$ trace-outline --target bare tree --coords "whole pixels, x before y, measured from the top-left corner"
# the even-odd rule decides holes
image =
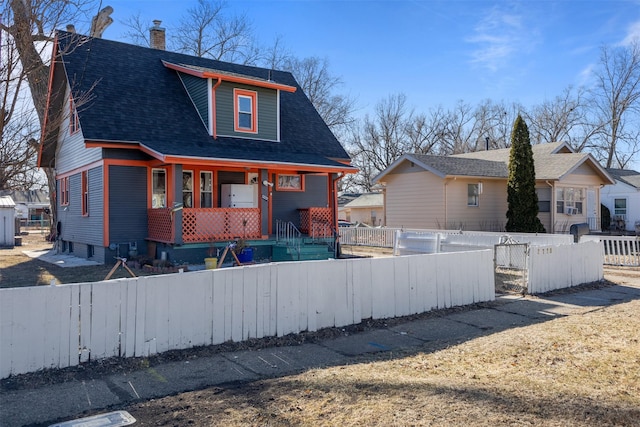
[[[54,30],[62,24],[85,20],[87,10],[97,9],[92,0],[4,0],[1,7],[0,38],[2,65],[0,94],[2,98],[1,115],[1,127],[2,146],[0,162],[4,181],[2,186],[14,186],[19,189],[36,183],[36,158],[41,142],[37,140],[43,127],[48,89],[49,66],[47,64]],[[54,169],[46,165],[42,165],[47,178],[49,193],[55,195],[56,185]],[[95,18],[94,31],[102,33],[110,11]],[[56,222],[53,216],[52,225]]]
[[[588,144],[598,159],[607,167],[623,166],[636,154],[640,151],[637,138],[640,131],[640,124],[637,118],[640,111],[640,47],[638,39],[627,46],[609,47],[605,46],[601,50],[599,68],[594,72],[595,84],[591,92],[593,99],[593,115],[595,123],[601,123],[601,131],[593,135],[592,142]]]

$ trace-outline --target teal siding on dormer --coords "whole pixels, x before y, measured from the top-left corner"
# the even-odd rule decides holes
[[[227,82],[223,82],[216,90],[217,135],[222,136],[230,136],[257,139],[271,140],[276,141],[278,136],[277,128],[278,124],[277,107],[278,109],[277,96],[277,90],[262,88]],[[253,133],[235,132],[234,127],[233,89],[235,88],[254,91],[258,93],[257,99],[258,107],[258,134]]]
[[[208,90],[207,79],[197,77],[182,73],[179,73],[180,77],[202,120],[205,127],[208,128],[209,124],[208,115]]]

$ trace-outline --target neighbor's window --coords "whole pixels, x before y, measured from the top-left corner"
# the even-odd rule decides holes
[[[163,169],[153,169],[152,174],[152,208],[162,208],[166,207],[166,171]]]
[[[550,212],[551,196],[551,188],[547,187],[548,188],[540,188],[536,189],[536,193],[538,198],[538,212]]]
[[[582,214],[583,210],[584,192],[583,188],[566,187],[556,189],[556,199],[557,213],[572,214]]]
[[[244,132],[257,133],[257,92],[238,89],[234,89],[234,99],[235,131],[240,132]]]
[[[193,171],[183,171],[183,186],[182,190],[183,196],[183,208],[193,208]]]
[[[81,174],[81,198],[82,196],[81,211],[83,216],[88,216],[89,213],[88,208],[88,202],[89,198],[88,191],[88,171],[82,171]]]
[[[200,172],[200,208],[212,208],[212,172]]]
[[[614,215],[619,216],[626,216],[627,210],[627,200],[625,199],[616,199],[618,198],[614,199]]]
[[[479,184],[475,183],[476,184],[468,184],[468,198],[467,205],[470,206],[479,206]]]
[[[303,176],[298,174],[278,174],[277,184],[276,189],[282,191],[303,191],[304,187]]]
[[[70,124],[69,126],[70,130],[70,134],[73,134],[79,131],[80,128],[79,123],[79,119],[78,115],[77,110],[73,101],[73,99],[70,95],[69,100],[69,110]]]

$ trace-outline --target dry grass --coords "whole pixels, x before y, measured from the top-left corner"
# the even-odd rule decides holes
[[[65,268],[36,259],[31,258],[24,254],[23,251],[34,251],[52,249],[52,244],[46,241],[44,235],[38,232],[23,236],[23,246],[17,246],[12,249],[0,249],[0,288],[29,286],[50,285],[53,278],[58,284],[92,282],[103,280],[114,265],[107,265]],[[118,278],[131,277],[124,268],[118,268],[111,278]],[[146,275],[151,274],[142,270],[135,270],[136,275]]]
[[[639,426],[640,419],[640,300],[526,327],[513,329],[476,339],[443,350],[406,355],[384,355],[388,360],[314,370],[295,376],[264,381],[232,389],[211,389],[183,394],[139,404],[128,409],[141,425],[240,425],[387,426],[431,425],[444,426],[474,425],[479,426],[513,425],[522,426]]]

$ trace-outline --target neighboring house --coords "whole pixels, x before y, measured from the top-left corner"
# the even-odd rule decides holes
[[[373,226],[377,226],[384,225],[384,195],[381,193],[364,193],[344,206],[346,220],[352,223],[362,223]]]
[[[403,155],[373,180],[386,185],[385,194],[386,225],[392,227],[502,231],[506,224],[508,166],[510,149],[500,149],[449,156],[437,156],[414,154]],[[576,153],[565,143],[532,145],[536,175],[536,190],[539,201],[539,216],[547,232],[568,233],[571,225],[577,223],[588,223],[591,230],[600,230],[600,187],[615,183],[610,176],[589,153]]]
[[[615,179],[615,184],[611,186],[607,186],[602,189],[601,202],[610,210],[611,220],[610,229],[615,230],[636,231],[636,223],[640,223],[640,172],[631,170],[607,168],[607,172]]]
[[[362,194],[360,193],[350,193],[340,192],[337,199],[338,207],[338,216],[339,220],[349,222],[345,208],[346,205],[357,198]]]
[[[52,207],[47,192],[42,190],[30,190],[26,191],[8,190],[0,190],[0,196],[11,196],[16,205],[16,209],[22,225],[42,224],[49,219],[48,210]]]
[[[305,234],[337,226],[337,181],[346,173],[354,172],[349,156],[322,119],[290,73],[223,62],[58,31],[54,45],[49,94],[39,165],[55,167],[58,187],[55,201],[61,250],[103,262],[113,262],[113,257],[133,247],[139,253],[154,256],[163,253],[180,260],[201,260],[210,245],[239,238],[268,240],[275,232],[277,222],[292,223]]]

